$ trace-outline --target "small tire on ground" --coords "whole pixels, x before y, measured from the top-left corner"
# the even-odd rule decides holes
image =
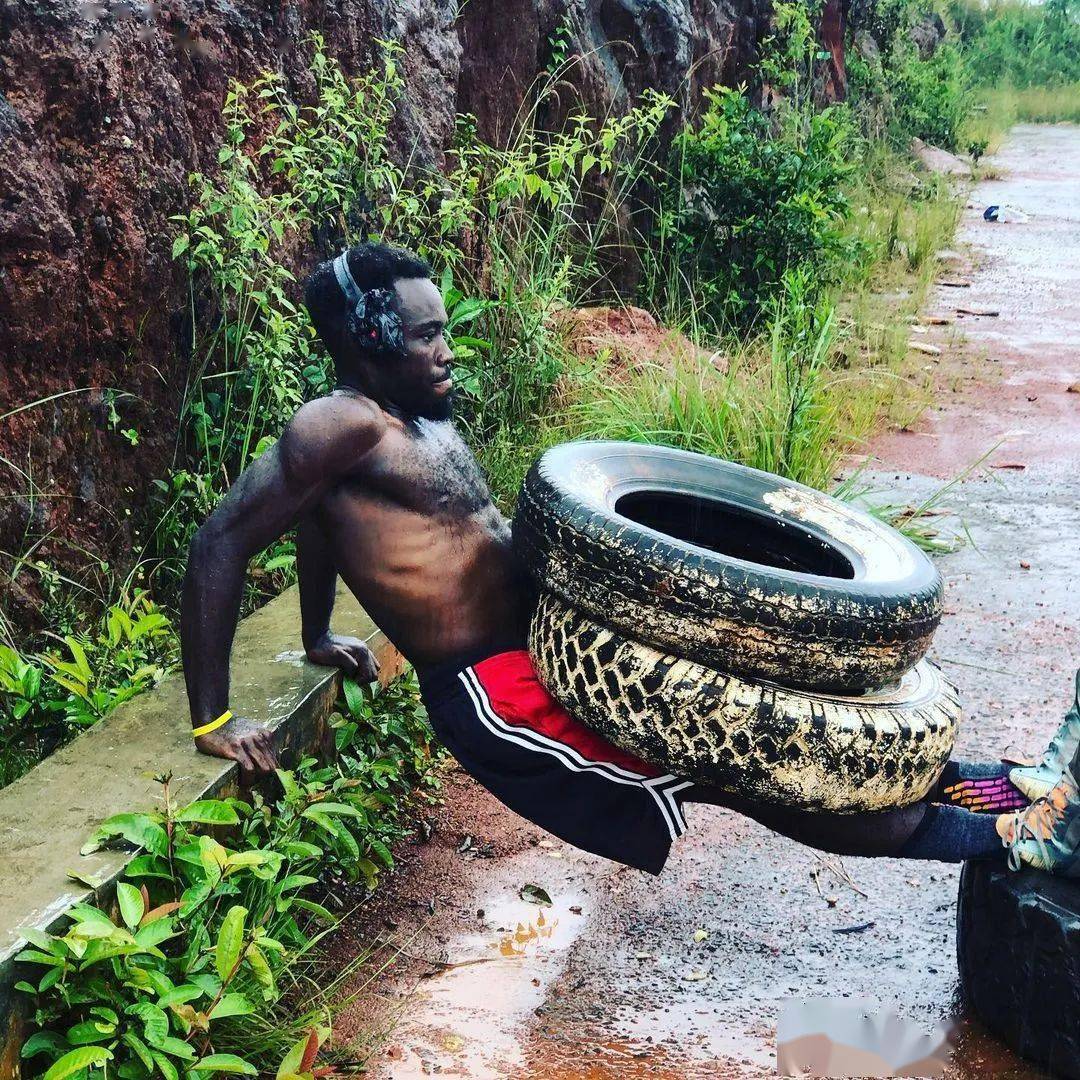
[[[915,803],[927,794],[949,758],[960,713],[957,693],[934,666],[924,660],[891,687],[850,696],[800,691],[729,675],[629,639],[545,592],[540,598],[530,626],[530,651],[539,679],[568,712],[615,744],[671,774],[769,804],[843,813],[883,809]]]
[[[523,487],[514,524],[514,541],[524,563],[540,587],[636,639],[719,669],[795,687],[842,692],[883,686],[901,676],[925,656],[942,611],[942,579],[923,552],[895,530],[849,504],[780,477],[702,455],[664,447],[612,442],[577,442],[552,448],[532,467]]]
[[[1035,870],[1012,872],[1001,862],[982,860],[965,863],[961,874],[957,916],[957,948],[961,987],[966,1002],[983,1024],[1020,1055],[1049,1069],[1056,1076],[1080,1079],[1080,883]]]

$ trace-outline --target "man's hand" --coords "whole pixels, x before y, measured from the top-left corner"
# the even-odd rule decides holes
[[[219,728],[195,739],[196,749],[205,754],[237,761],[240,766],[242,783],[248,784],[274,771],[278,766],[277,756],[272,733],[260,724],[243,718],[235,717]]]
[[[315,664],[338,667],[347,675],[362,683],[373,682],[378,674],[380,666],[372,651],[362,640],[352,637],[335,635],[327,631],[306,649],[307,658]]]

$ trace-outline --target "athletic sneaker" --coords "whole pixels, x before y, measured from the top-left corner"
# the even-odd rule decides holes
[[[1031,766],[1019,766],[1010,770],[1009,777],[1011,783],[1030,799],[1034,801],[1046,796],[1057,783],[1063,772],[1071,763],[1080,743],[1080,671],[1077,671],[1074,702],[1064,721],[1051,741],[1043,758],[1038,764]]]
[[[997,830],[1009,852],[1009,867],[1015,871],[1027,866],[1069,877],[1080,877],[1080,791],[1071,768],[1066,768],[1048,794],[1038,799],[1025,809],[1001,816],[997,822]]]

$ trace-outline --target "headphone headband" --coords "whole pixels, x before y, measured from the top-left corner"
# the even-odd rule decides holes
[[[352,275],[348,264],[347,251],[344,251],[333,260],[333,267],[338,284],[350,305],[355,309],[362,299],[361,293]]]

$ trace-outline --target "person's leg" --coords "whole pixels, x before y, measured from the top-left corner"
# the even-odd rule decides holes
[[[772,830],[818,850],[841,855],[927,859],[954,862],[1003,853],[1003,841],[997,829],[998,816],[980,815],[958,807],[923,802],[894,810],[848,814],[802,811],[756,803],[720,791],[695,785],[686,792],[686,800],[727,807],[752,818]]]

